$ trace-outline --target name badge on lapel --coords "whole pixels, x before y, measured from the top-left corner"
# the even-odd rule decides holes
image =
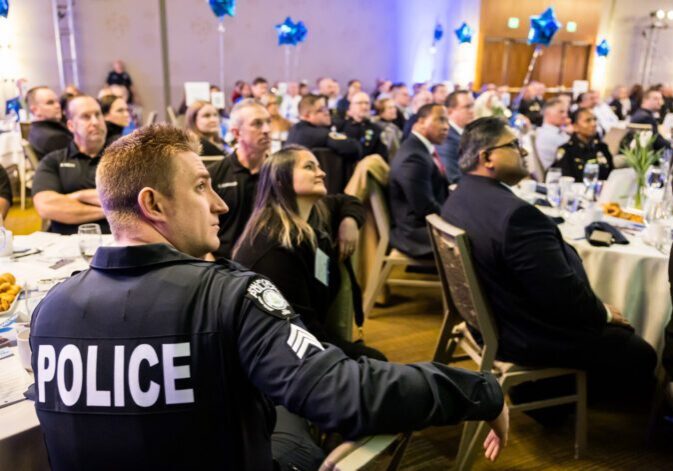
[[[329,258],[319,247],[316,252],[315,261],[314,275],[316,279],[326,286],[329,286]]]

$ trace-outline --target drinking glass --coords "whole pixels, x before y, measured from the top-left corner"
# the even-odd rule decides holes
[[[599,165],[596,163],[587,163],[584,168],[583,175],[583,182],[586,188],[585,193],[590,193],[592,199],[595,192],[595,186],[598,181],[599,171]]]
[[[564,219],[569,219],[570,215],[578,211],[580,204],[581,198],[579,194],[571,190],[562,192],[561,206],[562,212]]]
[[[646,175],[646,183],[648,188],[663,188],[665,183],[665,174],[660,167],[651,166]]]
[[[561,194],[561,188],[559,183],[555,182],[556,183],[547,183],[547,199],[550,204],[555,208],[559,208],[561,204],[562,199]]]
[[[545,178],[545,182],[547,185],[551,184],[558,183],[562,175],[562,171],[560,168],[552,167],[547,170],[547,173]]]
[[[78,226],[78,242],[80,253],[87,263],[90,263],[96,251],[102,244],[102,235],[100,225],[93,223],[91,224],[86,224]]]

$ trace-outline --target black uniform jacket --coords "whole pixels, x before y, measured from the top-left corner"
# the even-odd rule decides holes
[[[334,244],[340,222],[347,217],[352,217],[361,227],[365,216],[363,206],[357,198],[347,195],[328,195],[320,200],[330,221],[320,221],[314,209],[311,214],[308,221],[316,234],[319,249],[329,258],[328,271],[328,284],[326,285],[316,277],[316,252],[308,241],[290,249],[283,247],[276,241],[269,238],[267,233],[263,232],[253,239],[244,241],[233,259],[254,271],[266,276],[278,286],[308,329],[322,341],[329,341],[325,326],[325,317],[330,306],[338,293],[341,281],[338,263],[338,251]]]
[[[364,155],[359,141],[335,132],[331,132],[328,127],[320,126],[316,126],[306,121],[302,120],[297,123],[290,128],[286,144],[298,144],[306,147],[310,149],[319,148],[329,148],[341,157],[351,160],[358,160]]]
[[[337,348],[319,343],[301,324],[287,302],[271,282],[225,261],[223,265],[192,258],[164,244],[131,247],[101,247],[95,255],[90,268],[54,287],[36,308],[31,321],[32,366],[35,372],[36,406],[53,470],[106,469],[198,469],[271,470],[272,462],[269,437],[275,420],[269,400],[315,422],[323,431],[339,430],[348,438],[368,434],[409,430],[467,419],[493,419],[500,412],[504,398],[494,377],[433,364],[397,365],[365,359],[351,361]]]
[[[655,137],[653,148],[655,151],[666,148],[671,148],[671,143],[658,132],[658,122],[652,111],[641,108],[632,113],[630,121],[631,123],[642,124],[647,124],[651,125],[653,133]]]
[[[471,244],[476,268],[499,329],[498,359],[534,366],[554,366],[585,342],[590,342],[606,325],[606,310],[600,299],[593,293],[579,256],[563,239],[556,225],[536,208],[516,196],[498,180],[472,175],[465,175],[442,209],[442,217],[450,223],[466,231]]]
[[[391,244],[399,250],[413,257],[429,256],[432,251],[425,220],[426,215],[440,212],[441,206],[448,195],[448,181],[442,176],[423,142],[412,133],[402,144],[391,165],[389,192],[391,219]]]
[[[381,128],[376,124],[367,119],[361,122],[355,122],[352,118],[348,117],[341,120],[337,120],[335,124],[338,132],[342,133],[350,138],[354,139],[360,143],[363,151],[363,156],[374,154],[378,154],[387,160],[389,151],[381,139]]]
[[[37,156],[40,160],[48,153],[65,148],[69,145],[73,138],[72,134],[61,122],[48,120],[32,122],[29,130],[28,141],[35,151]]]
[[[614,168],[613,159],[607,144],[602,141],[597,137],[592,138],[588,143],[579,138],[577,134],[572,134],[570,140],[557,149],[556,161],[552,166],[561,168],[563,176],[570,176],[574,177],[576,182],[582,182],[584,169],[587,163],[597,163],[599,166],[599,180],[606,180],[611,172]]]

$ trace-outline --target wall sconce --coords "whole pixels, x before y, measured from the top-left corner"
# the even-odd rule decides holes
[[[520,22],[518,17],[510,17],[509,19],[508,17],[507,25],[509,29],[517,29],[519,26]]]
[[[577,31],[577,23],[573,21],[568,21],[566,25],[566,30],[571,33],[573,33]]]

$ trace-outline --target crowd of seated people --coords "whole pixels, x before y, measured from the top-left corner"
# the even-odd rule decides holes
[[[360,200],[340,194],[326,195],[325,174],[312,150],[322,148],[351,164],[377,154],[391,167],[387,191],[391,220],[390,246],[413,258],[428,259],[433,257],[425,217],[435,212],[466,231],[474,249],[476,268],[485,285],[502,338],[497,358],[529,366],[561,366],[585,369],[590,373],[590,384],[604,385],[618,376],[626,385],[649,384],[656,362],[656,354],[632,329],[618,310],[604,303],[594,294],[577,254],[563,240],[557,228],[533,206],[518,198],[507,187],[531,175],[522,163],[526,152],[507,124],[510,114],[524,115],[535,136],[536,150],[544,170],[558,166],[564,175],[581,182],[583,169],[589,161],[599,164],[599,179],[606,179],[615,164],[603,136],[616,119],[652,126],[657,150],[671,145],[657,130],[663,114],[673,111],[671,87],[662,86],[645,89],[617,87],[610,103],[602,102],[595,90],[582,93],[569,104],[568,94],[550,95],[542,83],[532,81],[515,100],[503,89],[489,83],[480,94],[464,89],[451,89],[444,83],[414,85],[411,94],[408,85],[382,79],[371,96],[357,79],[350,80],[343,96],[337,81],[330,77],[320,77],[312,94],[307,83],[289,82],[282,88],[259,76],[250,83],[237,81],[226,116],[229,141],[222,135],[223,113],[207,101],[197,101],[186,107],[185,128],[199,139],[199,156],[222,156],[221,161],[205,162],[214,193],[227,209],[218,208],[218,245],[202,255],[206,260],[229,258],[273,281],[310,333],[321,342],[334,344],[353,360],[364,356],[385,362],[385,355],[361,342],[352,342],[332,333],[325,317],[344,281],[340,267],[354,252],[365,213]],[[41,158],[32,187],[34,205],[41,217],[50,221],[50,231],[72,235],[80,223],[97,222],[107,233],[111,230],[96,188],[96,171],[107,146],[116,146],[131,120],[126,96],[105,94],[98,100],[79,91],[68,94],[63,115],[57,94],[45,87],[30,89],[26,100],[33,118],[29,140]],[[0,169],[0,214],[6,214],[12,199]],[[287,135],[282,151],[272,153],[272,135]],[[360,288],[350,268],[349,281],[354,292]]]

